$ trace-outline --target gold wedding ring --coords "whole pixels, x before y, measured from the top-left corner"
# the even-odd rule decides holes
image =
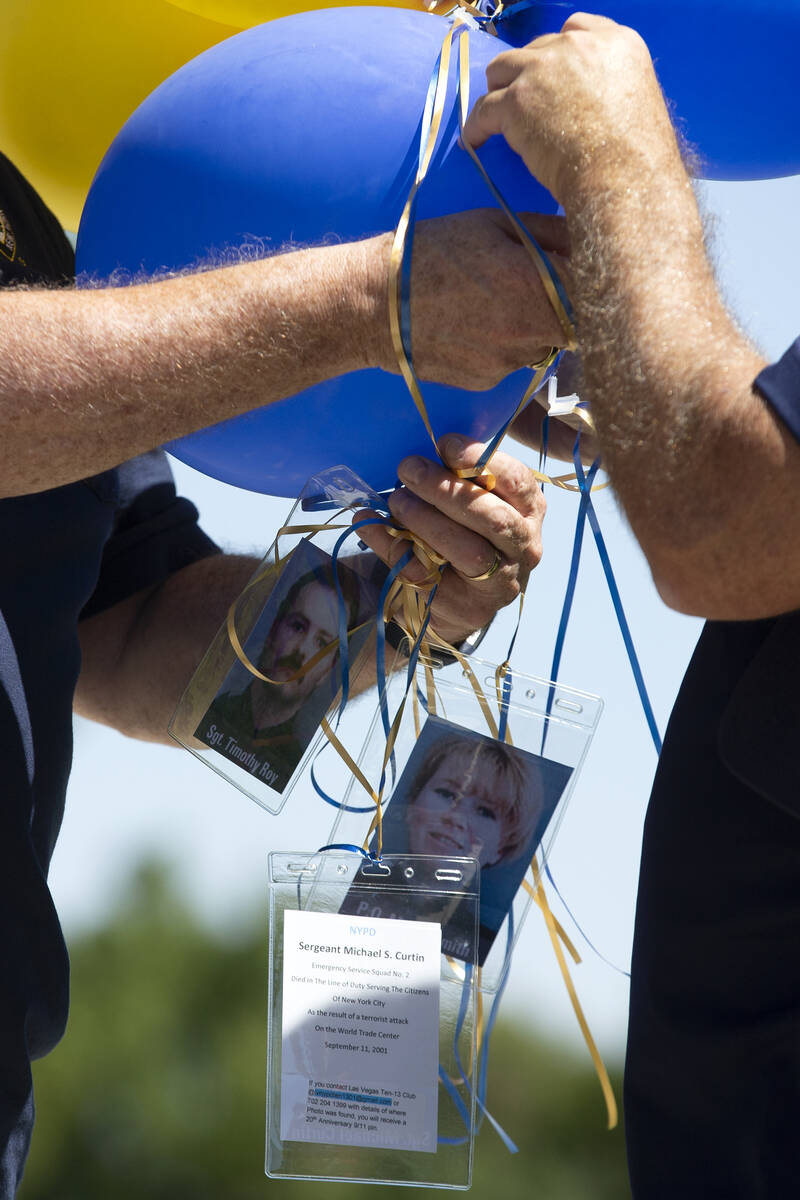
[[[502,555],[498,549],[494,547],[494,560],[488,570],[476,576],[463,576],[471,582],[479,582],[489,580],[497,572],[502,560]]]

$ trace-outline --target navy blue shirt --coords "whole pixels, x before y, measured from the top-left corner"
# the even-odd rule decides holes
[[[92,478],[44,492],[0,500],[0,924],[0,1200],[12,1198],[25,1161],[33,1117],[30,1060],[49,1051],[64,1031],[68,999],[68,964],[61,931],[45,880],[62,817],[72,754],[72,702],[80,665],[78,622],[117,603],[217,549],[198,528],[196,510],[188,501],[178,498],[164,453],[157,450]],[[0,286],[68,283],[73,270],[72,251],[56,221],[19,173],[0,154]]]
[[[800,441],[800,339],[799,337],[778,361],[764,369],[756,379],[755,385],[760,392],[787,426],[797,440]]]

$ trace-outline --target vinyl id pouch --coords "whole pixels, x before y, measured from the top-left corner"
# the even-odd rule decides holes
[[[327,849],[314,855],[274,853],[269,856],[269,967],[266,1172],[270,1177],[346,1181],[466,1189],[471,1183],[475,1121],[476,1031],[476,973],[468,964],[454,974],[442,953],[443,930],[458,910],[461,930],[477,953],[479,898],[479,867],[474,857],[387,855],[378,862],[351,849]],[[380,916],[359,915],[362,900],[371,894],[376,877],[381,879],[384,905]]]
[[[466,965],[477,968],[478,985],[483,992],[496,993],[504,984],[514,946],[545,870],[547,860],[602,711],[602,701],[596,696],[505,668],[499,679],[497,665],[474,658],[434,673],[423,664],[418,667],[411,697],[404,707],[391,757],[386,761],[386,713],[395,714],[407,681],[399,676],[391,677],[366,735],[358,763],[362,776],[374,783],[384,777],[379,831],[375,806],[352,775],[342,796],[328,843],[358,845],[368,852],[394,856],[445,855],[477,857],[480,868],[480,900],[477,944],[461,928],[456,911],[443,926],[443,951],[456,978]],[[387,903],[379,876],[354,914],[365,918],[382,915]]]
[[[355,731],[354,749],[360,743],[363,730],[363,700],[359,720],[352,718],[353,696],[373,646],[377,606],[387,568],[352,534],[351,515],[357,508],[379,506],[382,500],[346,468],[336,468],[310,480],[262,562],[238,597],[188,685],[169,726],[170,734],[197,758],[270,813],[280,812],[300,777],[325,740],[323,721],[346,715],[339,737],[347,740],[347,719]],[[349,775],[345,764],[331,755],[326,761],[330,787],[342,787]]]

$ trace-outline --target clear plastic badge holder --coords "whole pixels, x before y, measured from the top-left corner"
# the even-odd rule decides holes
[[[465,964],[455,973],[441,953],[443,929],[455,921],[476,952],[479,914],[478,865],[474,858],[387,855],[376,863],[352,851],[333,849],[313,855],[274,853],[269,856],[270,934],[269,961],[266,1172],[270,1177],[409,1185],[464,1189],[470,1187],[475,1123],[476,1003],[475,971]],[[373,915],[376,880],[380,881],[381,915]]]
[[[444,967],[458,979],[466,963],[478,966],[479,990],[496,994],[503,986],[512,953],[561,822],[602,711],[601,698],[515,671],[498,679],[496,665],[472,657],[468,660],[473,679],[459,664],[432,673],[418,667],[415,694],[405,706],[391,761],[387,764],[380,847],[385,855],[447,853],[479,856],[481,869],[478,953],[460,946],[457,929],[444,931],[451,962]],[[361,845],[378,850],[374,824],[375,809],[354,777],[350,779],[327,842]],[[358,763],[364,776],[374,783],[380,778],[387,743],[382,714],[396,712],[405,687],[405,675],[390,678],[383,705],[374,714]]]
[[[272,547],[234,604],[186,689],[170,725],[169,733],[195,756],[269,812],[278,814],[325,739],[320,722],[337,711],[345,688],[350,695],[371,653],[378,599],[386,571],[351,530],[350,512],[365,507],[382,509],[382,499],[348,469],[341,466],[309,480]],[[333,753],[326,754],[320,767],[326,789],[334,792],[344,787],[349,773],[344,763]],[[363,710],[355,719],[352,703],[345,707],[339,737],[347,742],[349,725],[353,728],[352,745],[357,748],[363,735]],[[308,666],[314,654],[320,660]]]

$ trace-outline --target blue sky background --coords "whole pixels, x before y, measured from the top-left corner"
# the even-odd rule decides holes
[[[68,934],[103,923],[116,893],[138,860],[157,854],[172,863],[189,902],[213,927],[233,932],[242,913],[264,908],[267,852],[272,849],[313,849],[324,843],[332,822],[328,810],[318,812],[318,827],[310,833],[307,808],[296,792],[280,817],[269,816],[182,750],[135,743],[109,730],[77,720],[75,762],[63,832],[53,860],[51,886]],[[605,711],[550,862],[561,892],[596,947],[621,969],[628,966],[642,822],[655,759],[593,543],[587,539],[572,623],[561,672],[561,682],[604,697]],[[746,330],[770,358],[780,354],[800,330],[797,296],[800,255],[796,239],[800,178],[776,181],[703,185],[704,201],[716,227],[715,248],[723,289]],[[666,610],[655,594],[646,565],[608,490],[597,497],[597,508],[659,723],[662,729],[701,624]],[[522,671],[547,676],[568,566],[576,504],[574,495],[549,489],[544,561],[531,580],[513,664]],[[504,1011],[569,1044],[581,1042],[538,913],[532,911],[519,941]],[[206,478],[176,462],[175,470],[181,490],[195,500],[207,531],[229,549],[263,554],[288,511],[289,502],[250,494]],[[612,1056],[622,1052],[626,1018],[627,980],[584,946],[585,962],[574,974],[588,1017],[603,1051]],[[482,657],[502,661],[515,619],[509,610],[499,617],[481,651]],[[366,725],[375,701],[367,696],[359,701]],[[731,481],[731,486],[748,486],[747,479]]]

